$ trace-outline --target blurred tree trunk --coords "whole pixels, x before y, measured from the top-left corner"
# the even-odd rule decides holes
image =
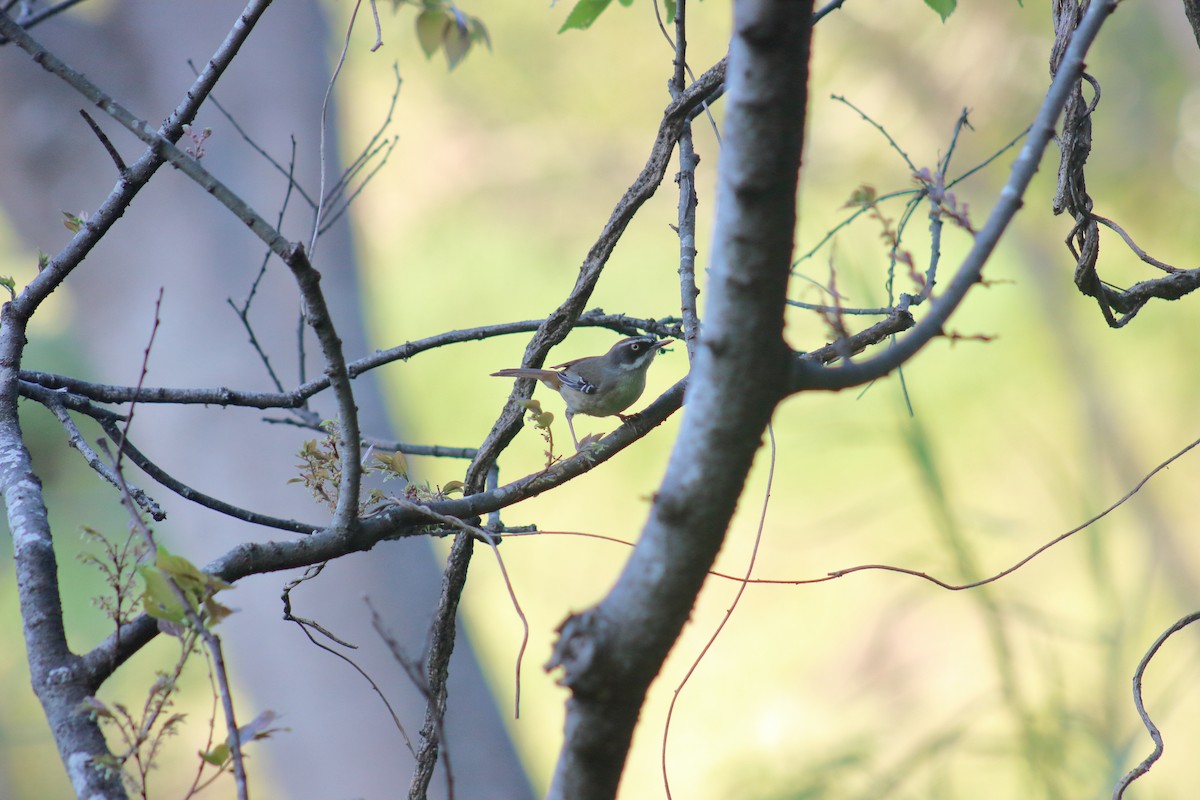
[[[95,380],[133,384],[150,334],[156,295],[163,286],[162,322],[151,356],[147,385],[222,386],[268,390],[272,387],[226,297],[243,303],[262,260],[263,248],[238,221],[190,182],[165,169],[68,283],[72,340]],[[280,713],[289,731],[256,750],[252,764],[266,768],[288,798],[389,797],[407,783],[413,762],[386,710],[363,680],[345,664],[311,645],[295,626],[281,623],[280,589],[289,576],[267,576],[242,582],[230,602],[240,611],[221,626],[235,679],[244,688],[241,721],[268,707]],[[94,209],[116,180],[115,167],[76,112],[85,102],[14,47],[0,48],[0,202],[23,243],[52,254],[67,238],[59,212]],[[239,2],[173,3],[132,0],[105,5],[101,19],[62,15],[32,29],[37,38],[153,125],[166,116],[193,78],[186,59],[204,64],[242,8]],[[326,516],[298,487],[287,485],[302,434],[290,426],[264,424],[256,412],[138,408],[130,440],[176,477],[209,494],[267,513],[319,522]],[[316,2],[293,0],[270,9],[214,95],[257,143],[286,165],[294,133],[297,145],[297,178],[316,195],[320,108],[329,78],[327,21]],[[424,715],[424,701],[370,630],[362,597],[367,594],[414,658],[422,652],[440,583],[439,564],[426,540],[413,539],[340,561],[293,595],[297,615],[310,616],[361,647],[351,655],[381,686],[414,737]],[[531,797],[531,791],[468,641],[459,641],[453,663],[447,734],[459,797]],[[203,163],[269,217],[283,200],[286,180],[245,143],[209,103],[202,111],[196,127],[212,127]],[[132,474],[170,513],[157,529],[178,550],[200,564],[239,541],[275,538],[268,532],[205,511]],[[315,260],[349,358],[367,352],[353,244],[341,223],[320,242]],[[260,287],[250,315],[257,335],[287,388],[295,384],[298,301],[291,277],[275,262]],[[386,436],[388,425],[379,388],[369,377],[356,381],[364,431]],[[310,217],[293,196],[285,236],[306,241]],[[96,114],[119,151],[129,160],[144,147]],[[115,508],[116,495],[99,487],[95,508]],[[100,524],[90,520],[71,520],[57,536],[74,536],[77,524]],[[318,397],[317,409],[333,417],[332,404]],[[433,795],[444,794],[445,782],[435,781]],[[196,342],[210,355],[198,361]]]

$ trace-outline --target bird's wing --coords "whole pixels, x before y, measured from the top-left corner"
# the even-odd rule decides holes
[[[583,394],[593,394],[597,391],[597,387],[569,369],[563,369],[558,375],[563,386],[574,390]],[[568,362],[567,367],[571,364],[576,362]]]

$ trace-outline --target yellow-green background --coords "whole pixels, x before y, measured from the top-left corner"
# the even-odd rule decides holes
[[[1151,749],[1130,703],[1130,673],[1155,635],[1198,604],[1197,465],[1193,454],[1158,476],[1130,504],[986,590],[953,594],[897,573],[867,572],[818,586],[753,586],[678,698],[667,749],[672,795],[679,798],[1097,797]],[[1120,498],[1145,472],[1198,436],[1200,298],[1151,305],[1124,331],[1108,330],[1092,302],[1072,290],[1067,220],[1049,214],[1058,154],[1051,148],[1022,210],[951,330],[995,340],[935,341],[904,370],[912,418],[895,377],[860,392],[793,397],[774,416],[778,456],[755,576],[796,580],[863,563],[895,564],[957,582],[996,572]],[[644,0],[629,9],[614,4],[590,31],[555,35],[569,8],[531,4],[464,6],[489,26],[494,50],[473,52],[453,73],[421,56],[412,33],[413,11],[383,15],[386,47],[370,55],[373,33],[361,12],[341,83],[344,151],[352,157],[385,113],[396,61],[404,79],[394,123],[399,147],[353,211],[369,288],[364,307],[378,347],[451,329],[543,316],[570,290],[579,264],[617,200],[645,161],[663,107],[672,56]],[[963,106],[975,129],[960,136],[952,176],[992,154],[1029,122],[1048,82],[1049,12],[1041,3],[964,3],[945,25],[918,0],[850,3],[817,26],[797,243],[804,252],[847,213],[840,205],[863,182],[883,192],[913,186],[906,169],[879,134],[829,94],[844,95],[887,127],[919,167],[934,165]],[[1154,256],[1187,268],[1200,243],[1198,51],[1176,4],[1122,3],[1087,62],[1104,87],[1088,181],[1098,213],[1118,219]],[[537,786],[546,786],[560,740],[565,693],[542,670],[558,622],[604,595],[628,550],[594,538],[545,535],[506,542],[502,556],[533,633],[522,670],[522,714],[511,730]],[[486,373],[519,363],[525,339],[512,337],[435,352],[384,369],[407,439],[470,447],[486,434],[511,385]],[[505,511],[507,523],[635,540],[677,429],[673,419],[617,459],[555,492]],[[658,196],[643,209],[617,248],[590,305],[646,318],[678,314],[673,166]],[[1166,645],[1146,677],[1147,704],[1164,730],[1168,753],[1132,794],[1139,798],[1183,798],[1197,782],[1196,634],[1184,632]],[[662,797],[661,753],[666,705],[737,591],[734,582],[713,579],[648,701],[623,780],[622,798]],[[465,597],[466,617],[505,708],[510,707],[520,627],[490,553],[479,552]],[[885,252],[878,226],[863,219],[799,269],[823,282],[833,268],[850,305],[881,304]],[[770,469],[762,451],[717,568],[738,575],[745,571]],[[689,60],[698,73],[722,55],[728,33],[728,4],[709,0],[692,6]],[[700,124],[699,268],[706,264],[718,146],[707,124]],[[28,763],[29,732],[45,728],[32,698],[2,721],[4,770]],[[1016,151],[956,190],[980,225]],[[8,686],[26,680],[11,587],[0,596],[9,641],[0,664]],[[539,469],[543,442],[526,429],[502,459],[503,481]],[[1153,276],[1105,233],[1101,273],[1119,285]],[[800,350],[825,344],[827,331],[806,312],[789,316],[789,340]],[[652,369],[647,400],[685,374],[687,357],[679,346]],[[605,350],[614,335],[585,329],[554,353],[561,360]],[[946,229],[941,274],[946,280],[969,243],[966,233]],[[462,477],[460,463],[419,460],[420,477],[439,484]],[[924,268],[924,211],[912,220],[907,247]],[[64,570],[83,591],[93,579],[63,556]],[[611,430],[612,420],[581,419],[580,430]],[[798,278],[793,298],[820,299]],[[149,653],[130,666],[152,669]]]

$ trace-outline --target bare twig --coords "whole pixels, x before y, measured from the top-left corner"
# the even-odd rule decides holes
[[[797,364],[793,370],[791,392],[810,389],[838,390],[869,382],[887,374],[906,361],[942,332],[944,324],[957,309],[970,289],[979,283],[982,271],[998,242],[1022,204],[1022,197],[1037,170],[1042,154],[1054,135],[1056,121],[1082,73],[1084,57],[1104,22],[1116,7],[1114,0],[1097,0],[1090,5],[1082,22],[1072,37],[1061,66],[1030,129],[1030,134],[1012,168],[1010,176],[985,224],[977,233],[972,247],[953,278],[919,323],[884,353],[859,362],[829,369],[819,369],[807,364]]]
[[[386,115],[372,136],[366,143],[352,162],[344,168],[337,181],[327,190],[322,190],[322,206],[331,210],[315,228],[318,237],[328,231],[348,210],[352,203],[386,164],[398,141],[397,135],[385,140],[383,136],[391,125],[397,105],[402,82],[397,65],[393,64],[395,84]],[[373,161],[377,162],[353,191],[348,192],[350,183],[368,167]]]
[[[137,133],[150,147],[129,169],[127,174],[75,235],[67,246],[36,275],[13,302],[13,313],[27,320],[48,295],[54,291],[119,218],[132,200],[165,160],[191,160],[172,144],[182,136],[184,126],[192,122],[199,108],[269,5],[271,0],[250,0],[237,22],[191,86],[181,102],[156,132],[80,73],[72,69],[33,39],[5,13],[0,10],[0,34],[15,42],[46,70],[57,76],[125,127]]]
[[[356,0],[348,21],[341,51],[327,86],[321,109],[319,130],[320,130],[319,150],[320,156],[320,189],[309,244],[309,252],[315,256],[320,231],[322,227],[321,222],[326,203],[326,194],[325,185],[330,162],[330,155],[327,151],[328,110],[334,87],[344,65],[348,51],[351,35],[362,0]]]
[[[1152,478],[1191,451],[1200,445],[1200,439],[1197,439],[1167,459],[1149,472],[1132,488],[1118,500],[1092,517],[1041,546],[1011,566],[984,579],[964,584],[952,584],[916,570],[885,565],[864,565],[838,570],[830,573],[827,577],[805,582],[820,582],[855,572],[867,570],[883,570],[897,572],[921,578],[948,590],[959,591],[979,587],[999,580],[1016,571],[1049,549],[1107,516],[1126,502],[1142,489]]]
[[[1200,611],[1187,614],[1177,621],[1157,638],[1140,661],[1133,677],[1133,692],[1135,707],[1155,746],[1151,754],[1130,771],[1116,784],[1112,796],[1113,800],[1120,800],[1131,783],[1146,773],[1161,757],[1164,750],[1164,743],[1161,733],[1146,711],[1142,694],[1142,682],[1145,671],[1160,648],[1172,635],[1200,619]]]
[[[372,13],[376,34],[376,41],[370,49],[373,53],[383,46],[381,26],[378,12],[376,0],[369,0],[369,2]]]
[[[409,800],[424,800],[440,754],[445,763],[449,799],[453,800],[453,772],[450,765],[449,747],[446,743],[444,723],[448,691],[449,663],[457,638],[456,617],[475,541],[473,534],[460,533],[455,538],[447,561],[437,608],[430,626],[430,648],[425,662],[424,679],[427,703],[424,724],[421,728],[416,767],[410,780],[408,796]],[[427,516],[424,509],[418,512]]]
[[[120,489],[120,483],[114,471],[91,447],[74,422],[66,408],[57,397],[51,393],[47,406],[67,431],[69,439],[69,445],[79,451],[89,466],[106,481]],[[126,485],[131,497],[137,505],[148,513],[157,521],[166,519],[166,512],[142,490],[132,485]]]
[[[128,168],[124,161],[110,140],[88,112],[84,109],[80,109],[80,113],[99,140],[112,160],[117,169],[119,174],[123,177],[127,174]]]
[[[35,4],[30,3],[27,7],[29,13],[22,15],[16,19],[16,23],[25,29],[29,29],[50,18],[59,14],[84,1],[85,0],[62,0],[60,2],[37,11],[33,11]],[[0,46],[10,43],[11,39],[6,36],[0,36]],[[9,3],[3,11],[7,11],[14,3]]]
[[[832,100],[843,104],[856,113],[866,122],[877,130],[887,141],[892,148],[904,161],[908,167],[910,172],[915,173],[918,169],[906,152],[895,140],[883,125],[878,122],[843,95],[834,94],[830,96]]]
[[[695,278],[696,246],[696,211],[695,170],[700,160],[694,150],[690,120],[682,128],[679,138],[678,171],[677,180],[679,196],[678,204],[679,274],[681,305],[685,340],[690,363],[694,360],[700,334],[700,323],[697,302],[699,292]],[[678,0],[676,8],[675,71],[670,87],[672,98],[679,97],[685,86],[686,64],[686,0]]]
[[[745,592],[756,564],[765,524],[775,472],[776,458],[776,443],[772,424],[768,424],[767,428],[770,452],[767,480],[764,490],[759,522],[757,527],[753,544],[744,575],[734,596],[721,620],[701,649],[676,687],[670,702],[663,728],[660,760],[664,789],[669,800],[672,796],[667,765],[667,746],[671,723],[676,704],[682,691],[729,621]]]
[[[406,747],[415,757],[416,753],[411,740],[397,713],[379,685],[358,663],[345,654],[318,640],[313,634],[314,630],[339,645],[351,649],[358,649],[356,646],[338,637],[314,620],[295,616],[292,612],[291,592],[302,583],[315,578],[324,568],[327,561],[309,568],[302,576],[287,583],[281,596],[284,620],[294,622],[313,645],[329,653],[345,662],[365,680],[384,705],[393,721],[393,725],[400,734]]]
[[[473,536],[491,547],[498,564],[501,574],[515,611],[522,624],[523,634],[515,665],[515,699],[514,718],[520,718],[521,674],[521,667],[529,639],[529,627],[527,619],[516,596],[515,590],[510,579],[502,557],[497,545],[501,535],[468,523],[461,519],[433,511],[426,506],[419,505],[400,498],[394,498],[396,503],[443,523],[448,526]]]
[[[164,288],[160,287],[155,303],[153,321],[147,343],[143,352],[143,356],[133,397],[130,404],[130,408],[119,436],[116,440],[117,448],[115,459],[114,468],[119,475],[121,469],[127,436],[133,421],[139,395],[148,371],[149,360],[155,338],[161,322],[160,314]]]
[[[113,403],[130,402],[136,396],[139,403],[232,406],[263,409],[293,409],[302,407],[308,399],[329,388],[332,382],[327,376],[304,383],[289,392],[254,392],[225,388],[203,389],[144,387],[139,391],[134,387],[94,383],[58,374],[21,370],[21,380],[58,391],[65,391],[94,402]],[[526,320],[446,332],[376,352],[347,364],[347,372],[354,378],[380,366],[408,359],[437,348],[470,341],[479,341],[498,336],[534,331],[546,320]],[[597,310],[585,314],[578,319],[575,327],[604,327],[626,335],[636,335],[644,331],[665,337],[680,334],[679,321],[669,318],[660,321],[605,314]]]
[[[1169,273],[1180,273],[1185,271],[1154,258],[1141,248],[1122,227],[1113,221],[1092,213],[1091,218],[1097,222],[1106,226],[1118,233],[1128,246],[1143,262]]]
[[[185,499],[227,516],[253,524],[300,534],[310,534],[322,527],[293,520],[278,518],[238,507],[195,489],[172,476],[138,450],[129,440],[125,437],[123,451],[134,464],[158,483]],[[102,422],[102,426],[115,441],[121,438],[123,432],[112,422]]]
[[[814,12],[813,17],[813,23],[814,25],[830,13],[841,8],[845,4],[846,0],[832,0],[824,6]]]

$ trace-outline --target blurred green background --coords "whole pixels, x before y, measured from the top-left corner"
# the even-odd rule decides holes
[[[903,575],[868,571],[816,586],[754,585],[679,696],[665,753],[673,796],[684,798],[1072,798],[1101,796],[1152,748],[1129,699],[1132,669],[1156,635],[1198,604],[1197,485],[1200,468],[1193,454],[1164,472],[1114,514],[986,589],[952,593]],[[1072,289],[1067,220],[1050,215],[1058,152],[1052,147],[1016,221],[951,329],[993,340],[935,341],[904,370],[904,389],[894,376],[861,392],[793,397],[776,413],[774,483],[754,576],[782,580],[813,578],[859,563],[893,564],[961,583],[999,571],[1122,497],[1149,470],[1198,436],[1200,298],[1151,305],[1123,331],[1108,330],[1093,303]],[[612,6],[589,31],[555,35],[569,7],[463,6],[488,24],[494,50],[473,52],[454,72],[421,56],[408,10],[383,16],[385,48],[370,55],[373,32],[361,13],[340,84],[344,155],[351,159],[385,114],[396,62],[404,81],[394,122],[400,145],[353,211],[369,288],[365,308],[378,348],[452,329],[544,316],[570,289],[583,256],[647,156],[667,95],[672,56],[647,2]],[[951,176],[991,156],[1028,124],[1048,83],[1049,10],[1039,3],[964,3],[944,24],[918,0],[848,4],[817,25],[796,252],[805,252],[845,216],[844,201],[864,182],[882,193],[914,186],[907,169],[878,133],[830,95],[843,95],[882,124],[919,166],[934,167],[964,106],[974,127],[958,139]],[[1121,4],[1087,62],[1103,86],[1088,177],[1097,213],[1116,219],[1154,256],[1186,268],[1200,243],[1200,100],[1197,47],[1175,3]],[[500,550],[533,634],[521,673],[522,714],[510,727],[537,787],[546,788],[560,739],[565,693],[541,669],[560,621],[604,595],[628,549],[574,533],[636,539],[678,426],[673,419],[617,459],[555,492],[505,511],[507,524],[536,523],[544,534],[510,541]],[[472,447],[487,433],[512,384],[486,374],[519,363],[526,339],[516,336],[433,352],[383,369],[407,438],[422,443]],[[678,315],[673,169],[622,239],[590,305],[645,318]],[[1200,766],[1187,755],[1200,734],[1195,632],[1184,632],[1166,645],[1146,676],[1146,700],[1168,743],[1166,756],[1131,794],[1139,798],[1181,798],[1200,781]],[[622,798],[662,797],[664,718],[672,695],[731,602],[737,584],[713,578],[649,698],[623,780]],[[465,596],[466,624],[483,652],[502,708],[511,708],[520,626],[490,552],[479,552]],[[861,219],[797,270],[823,283],[833,269],[849,305],[881,304],[887,257],[876,225]],[[9,691],[0,723],[0,765],[12,778],[38,760],[54,775],[36,703],[15,704]],[[717,569],[738,576],[746,570],[771,465],[763,449]],[[729,4],[692,4],[689,60],[697,74],[723,55],[729,29]],[[89,479],[44,419],[38,467],[60,501]],[[706,264],[718,146],[708,125],[698,123],[700,266]],[[0,577],[5,685],[27,683],[10,569]],[[61,555],[75,635],[89,642],[103,625],[78,612],[100,580]],[[981,224],[1016,152],[1011,151],[956,190]],[[1152,277],[1111,233],[1103,236],[1100,272],[1120,285]],[[541,468],[544,442],[526,429],[500,461],[504,482]],[[823,345],[829,332],[810,313],[792,310],[787,336],[798,350]],[[555,362],[606,350],[613,334],[582,329],[551,355]],[[678,347],[652,368],[646,401],[686,373],[685,349]],[[68,350],[48,318],[31,343],[63,371]],[[421,478],[440,484],[463,477],[458,462],[413,460]],[[941,274],[946,280],[968,245],[966,233],[946,230]],[[906,245],[923,270],[928,235],[922,210],[907,229]],[[167,664],[166,650],[137,657],[134,670]],[[41,797],[47,777],[27,777],[23,797]],[[20,273],[31,257],[11,247],[8,273]],[[805,280],[795,280],[793,299],[821,300]],[[613,421],[581,418],[580,432],[611,430]],[[545,407],[559,414],[559,400],[538,389]]]

